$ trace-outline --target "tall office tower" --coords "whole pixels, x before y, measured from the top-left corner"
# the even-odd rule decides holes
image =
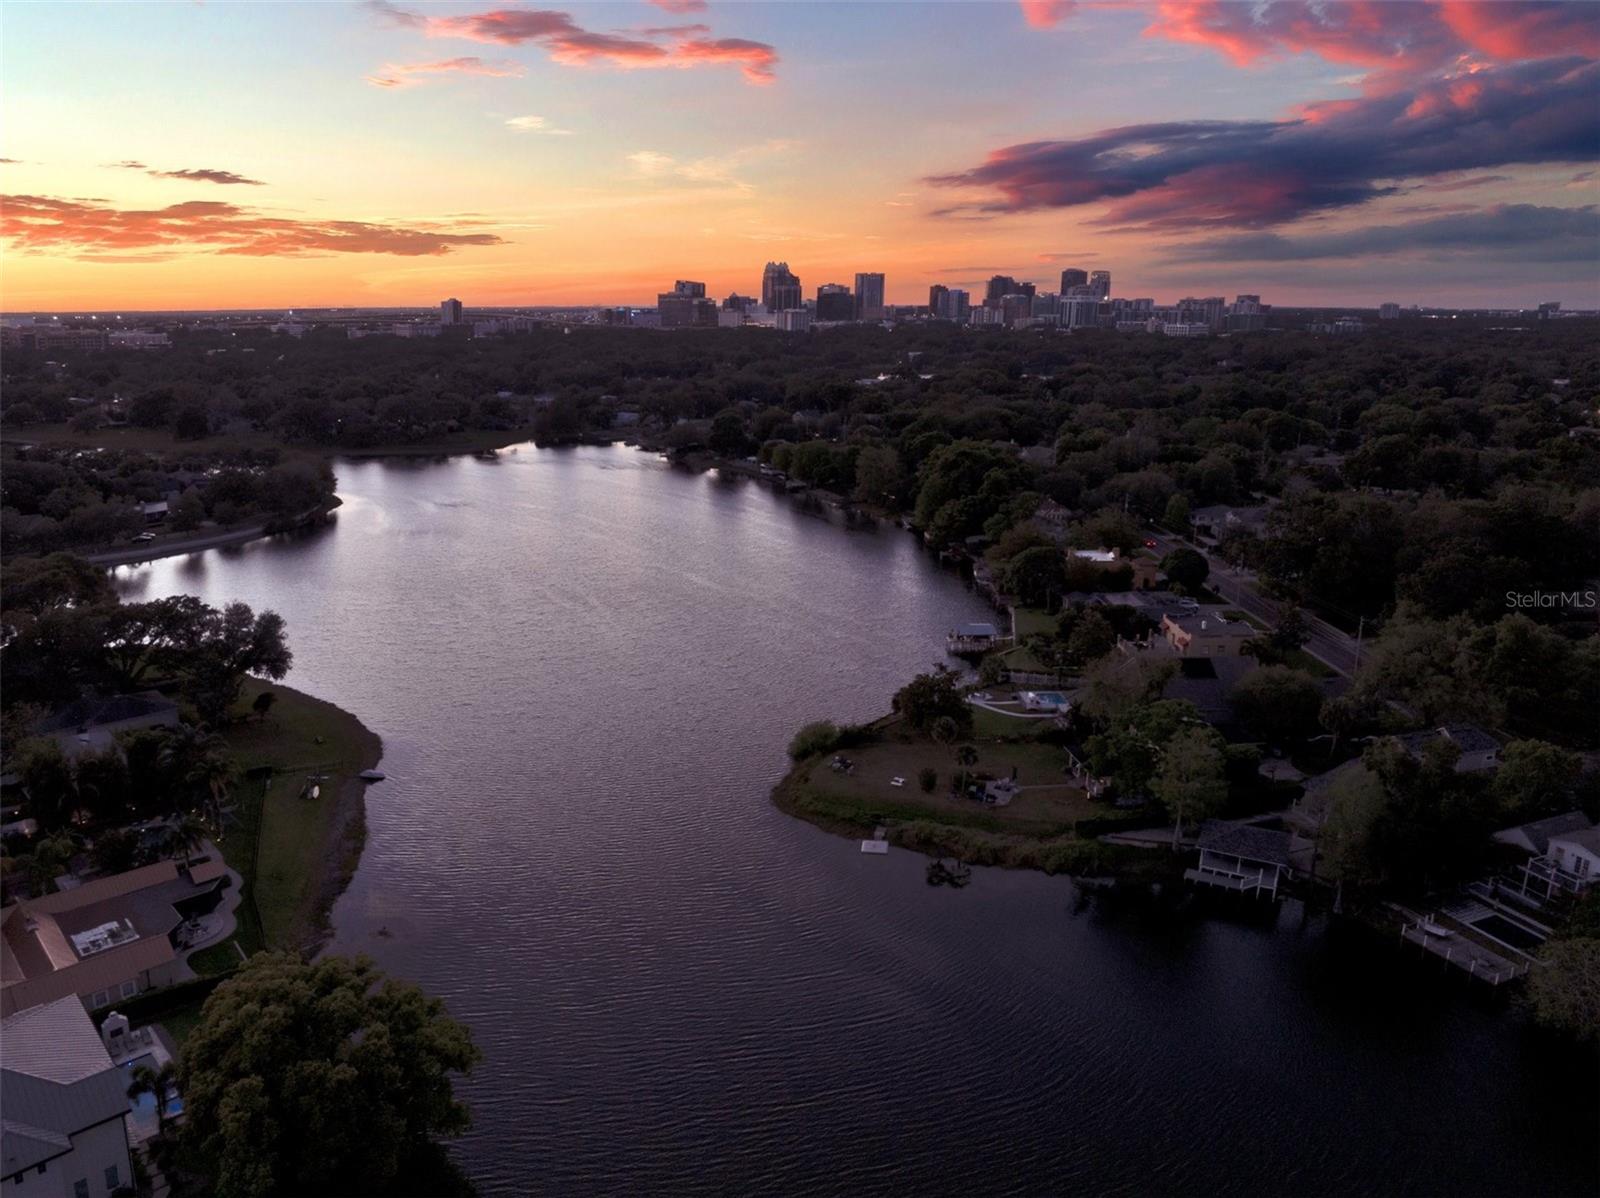
[[[885,277],[883,273],[857,273],[855,277],[856,319],[869,322],[882,320],[885,314]]]
[[[820,322],[847,322],[855,319],[855,301],[849,288],[841,284],[826,284],[818,287],[815,310],[815,321]]]
[[[941,284],[935,284],[930,287],[928,307],[930,318],[939,319],[944,317],[944,307],[946,299],[950,293],[948,288]]]
[[[1097,298],[1104,300],[1110,298],[1111,286],[1111,276],[1109,271],[1093,271],[1089,277],[1089,285]]]
[[[757,303],[755,297],[742,296],[735,292],[730,294],[722,303],[722,308],[726,310],[744,312]]]
[[[1061,271],[1060,290],[1061,295],[1068,295],[1073,287],[1087,285],[1089,276],[1086,271],[1076,268],[1068,268]]]
[[[706,286],[703,282],[676,280],[674,286],[673,294],[698,298],[706,296]]]
[[[460,325],[463,321],[463,304],[457,299],[451,298],[442,302],[440,306],[441,310],[440,324],[446,326]]]
[[[777,311],[800,306],[800,279],[790,271],[787,262],[768,262],[764,268],[761,295],[763,305],[770,311]],[[779,288],[794,289],[784,291],[782,296],[775,296],[775,290]],[[780,303],[779,299],[793,301]]]
[[[1015,279],[1009,276],[1001,275],[995,275],[988,281],[983,306],[990,308],[999,308],[1005,296],[1020,293],[1021,288]]]
[[[1000,305],[1003,323],[1011,325],[1020,320],[1031,317],[1032,311],[1033,296],[1026,293],[1018,292],[1004,296]]]
[[[1080,294],[1061,297],[1058,306],[1058,321],[1062,326],[1073,329],[1094,327],[1098,324],[1099,302],[1093,295]]]
[[[1400,318],[1400,305],[1396,302],[1385,302],[1380,305],[1379,316],[1381,320],[1395,320]]]
[[[943,308],[939,315],[958,322],[965,323],[970,315],[970,297],[968,291],[961,289],[949,289],[944,298]]]

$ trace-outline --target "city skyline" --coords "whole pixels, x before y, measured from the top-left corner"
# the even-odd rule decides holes
[[[12,6],[3,43],[5,306],[8,311],[422,305],[469,292],[478,306],[649,305],[671,278],[704,280],[711,295],[757,294],[761,261],[801,262],[806,288],[882,272],[886,305],[925,304],[933,284],[980,294],[996,273],[1053,290],[1063,268],[1115,271],[1118,294],[1169,297],[1269,292],[1280,306],[1600,306],[1600,11],[1578,3],[1112,4],[1033,0],[1014,5],[727,5],[664,0],[548,9],[462,5]]]

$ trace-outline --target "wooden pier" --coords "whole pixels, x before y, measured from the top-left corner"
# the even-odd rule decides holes
[[[1391,909],[1400,919],[1400,938],[1403,944],[1409,943],[1438,958],[1446,964],[1467,974],[1469,978],[1483,981],[1493,987],[1512,982],[1528,973],[1531,967],[1531,959],[1513,949],[1504,955],[1471,938],[1462,926],[1448,927],[1449,936],[1431,934],[1424,930],[1425,925],[1444,927],[1448,917],[1425,918],[1396,904],[1390,904]],[[1512,952],[1523,959],[1513,960]]]

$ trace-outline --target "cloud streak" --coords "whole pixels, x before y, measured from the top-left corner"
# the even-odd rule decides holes
[[[0,206],[0,237],[18,251],[69,255],[99,261],[128,261],[130,252],[180,249],[252,257],[299,257],[351,253],[387,254],[408,257],[443,255],[459,247],[501,245],[504,239],[492,233],[467,233],[378,222],[288,219],[219,201],[191,201],[154,209],[121,209],[102,203],[28,195],[9,195]]]
[[[364,81],[373,86],[392,89],[401,89],[416,86],[424,82],[427,77],[460,74],[489,77],[510,78],[525,76],[526,71],[520,64],[509,60],[488,60],[475,56],[460,56],[448,59],[410,63],[387,64],[377,73],[364,77]]]
[[[1526,261],[1600,263],[1600,211],[1593,205],[1576,208],[1505,205],[1479,211],[1438,216],[1423,220],[1322,233],[1287,236],[1269,232],[1241,234],[1188,245],[1166,247],[1165,253],[1179,261],[1283,261],[1350,260],[1371,257],[1461,255],[1511,257]]]
[[[779,57],[775,48],[766,43],[738,38],[713,38],[704,25],[657,28],[625,33],[608,33],[583,29],[566,11],[513,8],[458,15],[428,16],[379,0],[368,5],[390,23],[436,38],[453,38],[509,46],[532,44],[542,48],[553,62],[570,67],[607,66],[624,69],[686,69],[704,66],[728,65],[737,67],[748,84],[764,85],[773,81]],[[672,12],[699,10],[662,5]]]
[[[112,165],[118,168],[139,171],[156,178],[229,185],[264,186],[263,181],[249,178],[231,171],[214,168],[190,168],[167,170],[152,168],[141,162],[129,159]]]

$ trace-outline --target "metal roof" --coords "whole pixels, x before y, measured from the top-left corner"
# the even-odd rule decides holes
[[[1290,835],[1286,832],[1250,826],[1208,821],[1202,829],[1197,844],[1202,849],[1248,860],[1285,866],[1290,862]]]
[[[71,1149],[71,1136],[88,1128],[128,1113],[125,1080],[105,1049],[85,1009],[74,995],[22,1011],[0,1023],[0,1081],[5,1097],[5,1118],[0,1123],[0,1175],[13,1175]]]

